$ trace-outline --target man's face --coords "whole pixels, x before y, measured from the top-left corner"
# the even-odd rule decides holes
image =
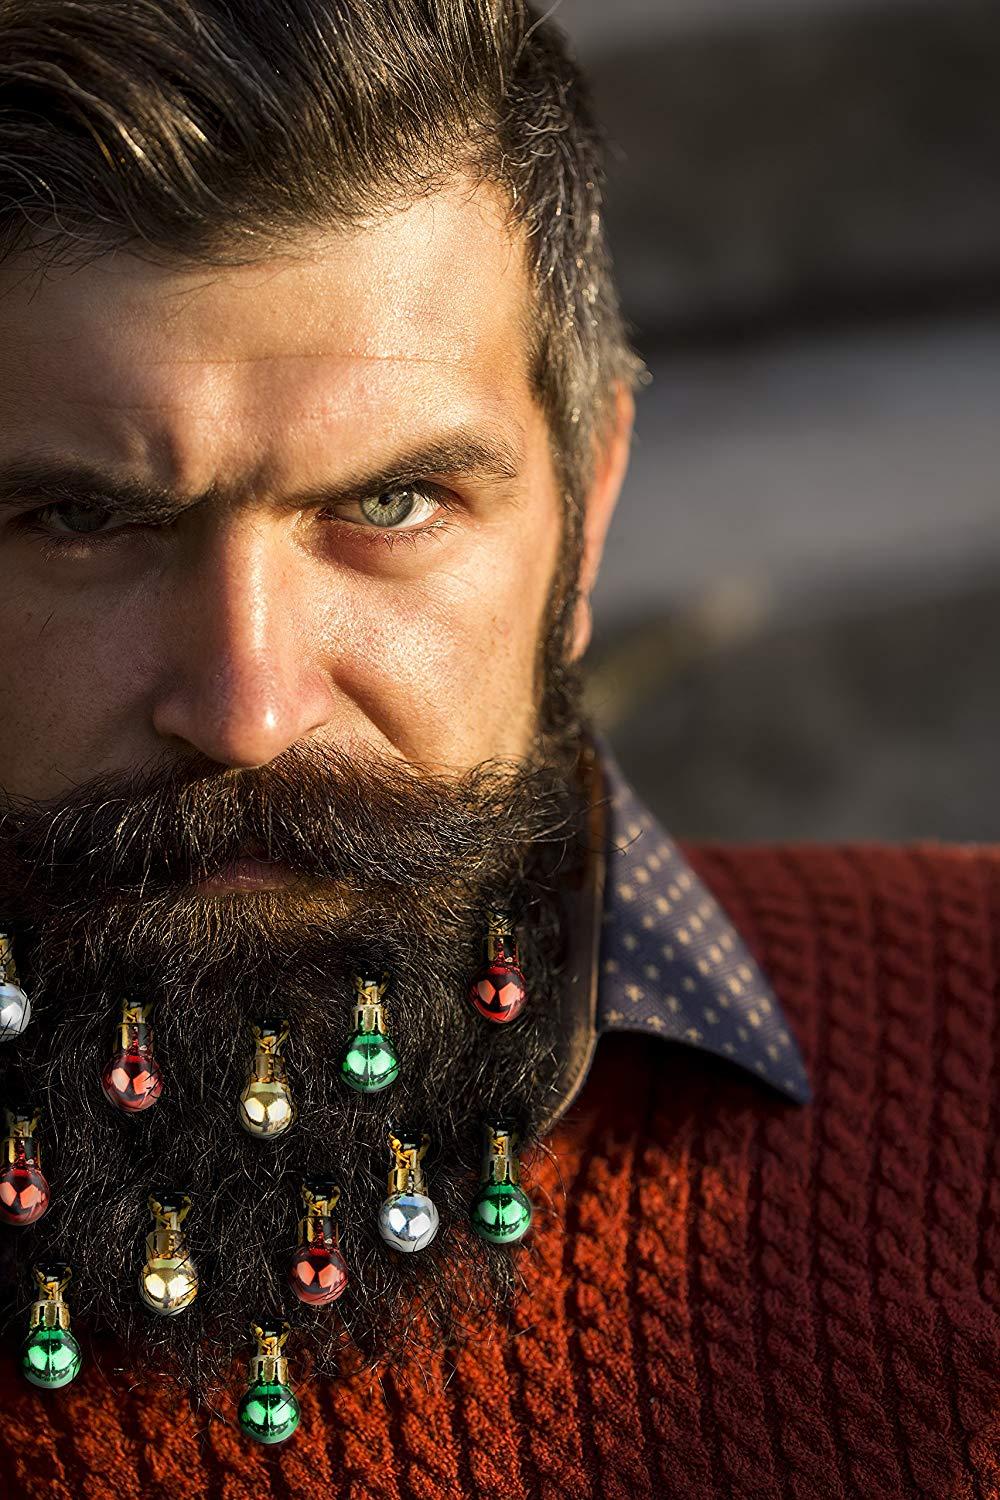
[[[57,798],[91,777],[197,753],[226,768],[260,767],[299,743],[399,759],[425,771],[462,772],[493,756],[522,756],[536,727],[538,644],[560,548],[562,509],[544,418],[529,384],[527,324],[531,305],[524,262],[490,193],[453,187],[357,232],[316,237],[297,254],[236,269],[165,270],[119,252],[78,270],[55,269],[40,284],[23,263],[0,269],[0,490],[9,465],[25,458],[92,468],[98,500],[78,481],[54,495],[37,486],[0,510],[0,700],[0,787],[18,797]],[[163,491],[163,507],[147,515],[139,491]],[[135,481],[133,508],[119,509],[118,488]]]
[[[124,1338],[139,1332],[134,1289],[154,1182],[192,1194],[191,1242],[206,1280],[182,1327],[141,1328],[147,1358],[173,1357],[195,1382],[244,1340],[247,1308],[271,1306],[304,1174],[334,1171],[343,1192],[345,1249],[357,1273],[344,1323],[369,1353],[411,1328],[402,1306],[426,1278],[428,1313],[443,1330],[468,1293],[514,1286],[512,1268],[451,1233],[464,1216],[480,1150],[480,1119],[512,1115],[532,1140],[560,1078],[561,889],[582,853],[571,712],[543,756],[530,756],[542,694],[549,702],[562,642],[545,640],[554,584],[562,586],[563,514],[545,422],[528,380],[530,295],[523,259],[489,193],[445,191],[360,232],[317,239],[301,255],[237,270],[164,271],[122,254],[37,282],[13,265],[0,270],[0,497],[17,464],[74,465],[54,492],[35,482],[0,512],[0,794],[0,909],[15,920],[37,1020],[5,1055],[7,1093],[47,1080],[45,1124],[60,1200],[30,1242],[0,1244],[0,1285],[24,1285],[27,1255],[73,1260],[75,1306]],[[390,1125],[398,1113],[429,1128],[441,1235],[420,1258],[388,1256],[375,1231]],[[165,1091],[140,1132],[124,1134],[98,1083],[124,995],[151,997]],[[239,1129],[233,1103],[251,1062],[250,1024],[275,1013],[286,1021],[298,1123],[276,1159]],[[481,959],[486,897],[521,913],[531,1004],[515,1026],[492,1036],[462,998]],[[393,1091],[357,1102],[338,1074],[358,972],[389,974],[391,1030],[404,1065]],[[588,588],[623,462],[623,439],[588,501],[580,578]],[[286,1306],[288,1317],[332,1370],[343,1340],[342,1324]],[[484,761],[513,760],[493,781]]]

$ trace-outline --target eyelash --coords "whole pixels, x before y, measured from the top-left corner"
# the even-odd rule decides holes
[[[349,527],[361,545],[387,548],[390,552],[403,541],[414,547],[426,536],[431,534],[442,535],[453,528],[448,516],[457,506],[437,486],[426,482],[412,482],[392,486],[397,489],[411,489],[434,500],[440,513],[420,526],[407,528],[386,528],[349,521],[331,512],[319,512],[320,520]],[[56,533],[47,529],[40,519],[56,507],[50,505],[22,515],[16,523],[23,533],[39,538],[46,556],[53,557],[75,550],[93,551],[113,544],[129,533],[161,529],[171,523],[149,524],[127,523],[106,533]]]

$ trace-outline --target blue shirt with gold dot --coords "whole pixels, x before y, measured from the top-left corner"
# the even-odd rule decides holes
[[[797,1103],[808,1103],[812,1094],[800,1053],[774,991],[726,914],[670,838],[629,787],[606,742],[597,741],[608,800],[607,863],[597,1005],[597,1032],[636,1031],[675,1041],[724,1058],[770,1084]]]

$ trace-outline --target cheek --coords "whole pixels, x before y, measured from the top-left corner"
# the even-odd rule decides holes
[[[0,696],[6,708],[0,720],[0,786],[16,794],[47,796],[65,790],[67,777],[77,780],[121,765],[142,727],[141,705],[148,666],[149,620],[137,601],[96,610],[82,595],[77,599],[30,597],[17,590],[0,600],[0,636],[7,646],[0,658]]]
[[[528,528],[519,516],[471,534],[415,582],[364,579],[364,586],[356,589],[350,650],[338,652],[340,685],[363,706],[378,728],[407,759],[463,769],[491,756],[521,755],[528,747],[535,720],[535,680],[539,639],[558,549],[558,527],[536,522]]]

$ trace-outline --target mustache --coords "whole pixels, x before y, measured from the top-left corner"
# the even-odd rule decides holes
[[[494,870],[516,875],[518,855],[526,844],[563,849],[579,823],[579,798],[565,769],[534,761],[488,761],[454,778],[419,772],[404,762],[373,755],[362,760],[334,747],[299,745],[264,766],[234,772],[202,758],[158,764],[93,778],[61,798],[42,802],[5,796],[0,803],[0,835],[8,906],[42,892],[48,897],[100,890],[107,896],[151,896],[199,881],[241,858],[252,857],[281,864],[303,880],[335,881],[354,891],[380,887],[411,889],[434,879],[468,886],[488,883]]]

